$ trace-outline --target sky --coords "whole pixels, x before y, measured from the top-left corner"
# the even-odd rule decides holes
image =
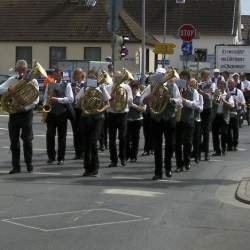
[[[250,15],[250,0],[241,0],[241,4],[242,14],[245,15]]]

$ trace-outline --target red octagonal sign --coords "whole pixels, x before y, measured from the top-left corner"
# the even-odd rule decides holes
[[[197,32],[195,27],[191,24],[183,24],[179,29],[178,33],[180,38],[184,41],[192,41],[196,36],[196,32]]]

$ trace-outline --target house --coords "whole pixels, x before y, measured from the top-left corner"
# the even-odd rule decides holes
[[[0,7],[0,73],[8,73],[9,69],[15,65],[16,60],[23,58],[27,60],[30,66],[36,59],[46,68],[50,68],[57,67],[57,62],[64,59],[71,60],[89,60],[98,61],[103,60],[112,54],[111,45],[112,34],[108,30],[107,26],[108,18],[105,8],[105,0],[99,0],[92,6],[86,6],[83,0],[0,0]],[[120,13],[119,20],[119,27],[118,34],[129,37],[129,41],[126,45],[129,51],[129,54],[124,61],[119,59],[119,46],[115,48],[116,54],[116,64],[117,68],[125,67],[134,72],[140,72],[140,64],[142,29],[139,22],[132,18],[125,9]],[[146,34],[147,55],[146,62],[148,71],[154,70],[154,54],[151,50],[157,41],[151,34]],[[88,2],[96,2],[94,1],[85,1]]]

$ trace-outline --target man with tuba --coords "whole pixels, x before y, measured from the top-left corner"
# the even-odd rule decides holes
[[[175,130],[176,126],[175,113],[176,107],[181,105],[182,102],[179,90],[175,82],[176,78],[179,77],[176,71],[172,68],[164,74],[158,73],[151,75],[150,78],[151,85],[148,86],[144,91],[142,95],[142,99],[143,103],[147,105],[150,110],[152,118],[152,125],[154,144],[155,170],[155,174],[152,179],[154,180],[158,180],[163,178],[162,167],[163,169],[163,158],[162,153],[163,135],[165,138],[165,158],[164,165],[166,173],[166,177],[170,178],[172,175],[172,159],[174,150],[175,138]]]
[[[39,95],[30,105],[24,106],[16,102],[15,107],[15,112],[9,114],[9,123],[8,125],[10,141],[11,146],[10,147],[12,154],[12,169],[9,174],[21,173],[20,158],[20,140],[19,142],[20,133],[21,131],[21,137],[23,141],[24,157],[28,173],[33,171],[32,160],[33,149],[32,145],[33,135],[33,130],[32,126],[33,120],[33,110],[39,101]],[[18,60],[16,64],[15,70],[17,75],[11,77],[5,82],[0,86],[0,95],[7,93],[13,96],[17,93],[16,92],[15,85],[26,77],[28,76],[28,66],[26,60]],[[37,80],[32,79],[32,84],[36,89],[38,94],[39,86]]]
[[[176,172],[178,173],[183,171],[183,169],[190,170],[191,166],[191,155],[192,143],[194,127],[194,117],[195,119],[194,113],[195,109],[199,106],[199,95],[196,89],[192,88],[192,84],[195,79],[190,79],[190,73],[185,71],[181,74],[185,76],[186,86],[181,90],[182,102],[183,107],[181,111],[180,119],[176,125],[176,144],[175,148],[176,164],[177,165]]]
[[[130,87],[126,82],[132,80],[133,80],[133,75],[125,69],[123,69],[123,72],[117,71],[114,73],[113,80],[113,85],[108,85],[106,88],[111,97],[110,102],[110,106],[108,109],[109,141],[109,147],[111,164],[107,167],[117,167],[118,159],[116,141],[117,130],[118,130],[119,148],[119,156],[122,166],[126,166],[126,144],[127,122],[127,115],[129,110],[129,106],[130,106],[133,100],[132,91]]]
[[[82,88],[77,96],[78,104],[81,109],[82,113],[80,124],[83,144],[84,160],[84,167],[85,171],[83,174],[84,177],[95,177],[98,175],[99,167],[99,163],[97,143],[98,140],[103,127],[104,119],[104,114],[105,110],[109,107],[109,102],[110,96],[106,90],[104,86],[98,86],[98,73],[94,70],[89,70],[86,82],[86,86]]]
[[[58,146],[57,161],[58,161],[57,165],[62,166],[64,162],[66,147],[67,123],[68,109],[68,105],[72,103],[74,100],[73,92],[72,91],[71,84],[66,82],[62,81],[62,72],[59,70],[55,70],[53,78],[54,78],[54,82],[49,83],[46,88],[44,96],[44,111],[47,115],[46,123],[47,125],[46,140],[47,153],[48,157],[47,163],[52,164],[56,158],[55,143],[56,129],[58,136]]]

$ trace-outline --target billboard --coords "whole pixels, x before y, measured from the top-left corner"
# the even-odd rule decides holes
[[[216,68],[218,68],[222,71],[227,71],[231,73],[238,72],[250,73],[250,46],[236,45],[217,45],[215,49],[216,57]]]

